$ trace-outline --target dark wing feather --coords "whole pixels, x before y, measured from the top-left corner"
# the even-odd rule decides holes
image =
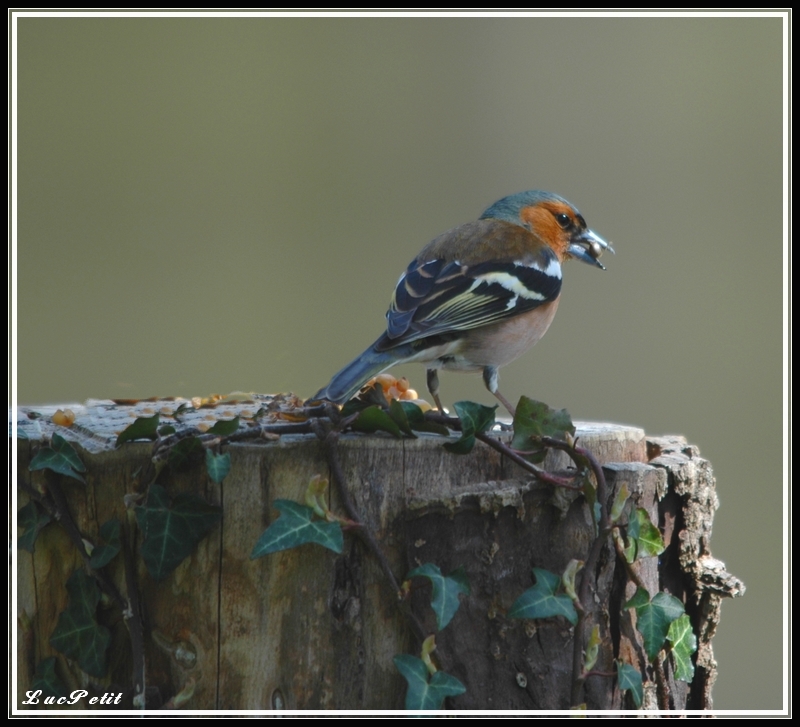
[[[531,264],[522,264],[510,261],[496,261],[466,265],[459,262],[440,259],[413,261],[398,283],[387,316],[387,332],[381,343],[380,349],[392,348],[401,344],[456,331],[463,331],[498,322],[529,311],[557,297],[561,286],[560,266],[554,253],[545,247]]]

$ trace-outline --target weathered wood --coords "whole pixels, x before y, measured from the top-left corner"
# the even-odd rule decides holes
[[[145,617],[148,704],[163,703],[182,690],[194,691],[185,707],[192,709],[402,709],[406,684],[391,662],[396,653],[419,653],[419,643],[382,571],[361,541],[348,533],[342,555],[311,544],[250,561],[250,554],[261,533],[278,515],[271,505],[278,498],[301,501],[311,476],[330,474],[324,448],[314,435],[285,435],[277,441],[229,444],[233,467],[221,486],[211,482],[201,466],[164,484],[171,495],[188,490],[223,508],[223,521],[174,572],[156,584],[138,560],[137,578]],[[546,486],[481,442],[468,456],[455,456],[442,449],[440,436],[398,440],[384,435],[347,435],[336,449],[347,486],[363,519],[378,540],[398,581],[420,563],[435,562],[445,573],[464,566],[472,588],[450,625],[436,636],[441,663],[468,688],[450,703],[454,709],[548,709],[569,707],[573,628],[560,618],[534,622],[506,618],[510,605],[531,584],[533,566],[561,573],[571,558],[585,559],[595,534],[583,496]],[[680,438],[646,438],[641,429],[609,425],[579,424],[580,443],[602,461],[611,499],[622,484],[660,526],[669,546],[663,557],[640,560],[633,566],[652,594],[665,589],[685,602],[699,640],[695,682],[687,686],[673,680],[669,663],[665,666],[673,707],[709,708],[716,667],[710,647],[722,596],[739,594],[743,586],[709,555],[708,541],[716,500],[710,465]],[[58,655],[58,672],[70,688],[129,689],[131,669],[130,642],[119,611],[103,605],[101,616],[115,638],[108,680],[90,679],[48,644],[67,597],[64,583],[83,562],[61,527],[51,524],[38,535],[34,555],[18,552],[19,707],[37,662]],[[75,481],[62,483],[72,515],[85,539],[95,541],[101,524],[115,515],[135,526],[125,509],[124,496],[145,490],[150,446],[136,443],[112,450],[113,433],[56,428],[76,444],[87,469],[85,486]],[[613,672],[613,658],[622,656],[653,681],[630,610],[619,608],[635,591],[609,541],[599,560],[589,622],[598,623],[606,645],[595,670]],[[610,676],[588,678],[584,692],[589,708],[618,709],[626,705]],[[48,473],[27,471],[35,441],[19,439],[19,476],[24,484],[43,488]],[[436,630],[426,585],[412,592],[411,606],[428,631]],[[108,565],[109,576],[127,596],[121,556]],[[550,453],[544,467],[564,470],[570,464],[563,454]],[[44,418],[37,422],[42,439],[57,429]],[[646,706],[657,707],[653,690],[646,694]],[[343,512],[334,490],[331,508]]]

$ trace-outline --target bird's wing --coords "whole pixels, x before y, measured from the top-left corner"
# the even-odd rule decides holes
[[[441,334],[472,329],[501,321],[529,311],[558,297],[561,285],[561,270],[557,257],[549,248],[543,247],[534,258],[523,263],[511,261],[494,261],[469,264],[437,258],[415,260],[399,280],[387,315],[387,330],[381,346],[387,348]]]

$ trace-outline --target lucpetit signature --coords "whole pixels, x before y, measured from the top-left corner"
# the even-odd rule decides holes
[[[41,701],[45,704],[57,704],[61,705],[66,704],[71,705],[88,696],[88,691],[84,690],[74,690],[68,697],[64,696],[59,697],[51,696],[44,697]],[[102,705],[119,704],[124,693],[115,693],[106,693],[101,697],[91,697],[87,702],[92,705],[97,704]],[[26,699],[21,703],[24,705],[32,705],[39,704],[42,690],[37,690],[33,691],[26,691]]]

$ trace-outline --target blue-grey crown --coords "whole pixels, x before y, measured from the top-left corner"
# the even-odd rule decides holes
[[[519,224],[519,213],[523,208],[546,201],[561,202],[572,206],[567,200],[550,192],[539,190],[529,190],[504,197],[493,204],[481,215],[480,219],[497,219],[513,223]]]

